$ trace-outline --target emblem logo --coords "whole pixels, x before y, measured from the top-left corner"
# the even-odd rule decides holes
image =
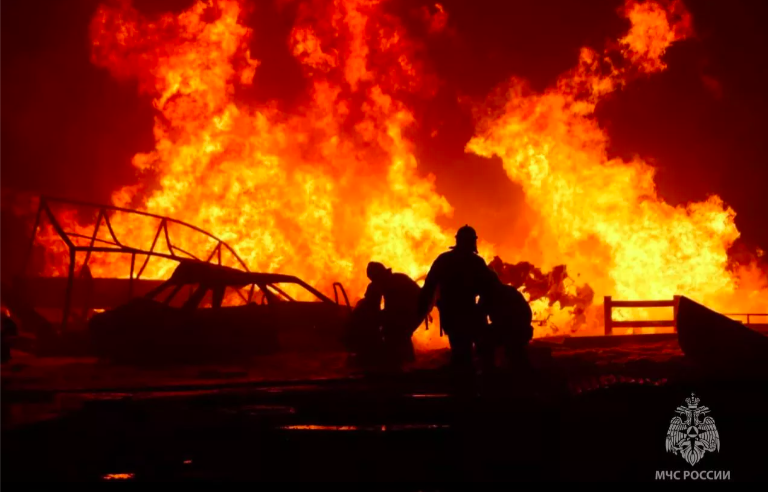
[[[699,406],[700,399],[693,394],[685,400],[687,407],[678,406],[676,411],[679,415],[672,418],[666,437],[666,451],[677,455],[679,451],[683,459],[693,466],[703,457],[706,452],[719,451],[720,447],[720,438],[713,418],[707,414],[711,411],[707,406]]]

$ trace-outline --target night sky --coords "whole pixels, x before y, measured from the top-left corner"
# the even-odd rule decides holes
[[[636,154],[658,167],[657,183],[661,196],[673,205],[705,198],[711,192],[719,195],[737,211],[737,224],[746,244],[768,250],[768,59],[768,2],[749,0],[686,0],[697,36],[674,45],[666,54],[667,71],[635,82],[601,102],[596,115],[611,137],[611,152],[627,159]],[[5,1],[2,13],[2,165],[2,186],[4,197],[12,191],[49,194],[106,203],[113,189],[136,181],[130,157],[153,148],[153,111],[149,97],[139,96],[135,82],[114,80],[107,71],[89,63],[88,23],[99,2],[94,0]],[[473,210],[489,210],[501,227],[520,205],[521,190],[507,179],[499,162],[465,154],[463,148],[473,133],[471,116],[460,100],[481,101],[492,89],[514,75],[528,79],[534,89],[542,90],[575,64],[581,45],[601,50],[606,40],[618,38],[629,25],[616,12],[622,1],[509,0],[500,2],[451,0],[442,1],[449,15],[449,31],[440,36],[428,36],[416,13],[422,2],[399,0],[386,7],[402,19],[411,36],[423,43],[426,66],[442,83],[434,99],[413,102],[420,124],[414,135],[421,170],[436,173],[438,190],[456,207],[456,222],[472,222],[462,203],[473,203]],[[292,2],[257,2],[249,24],[255,29],[251,53],[261,61],[250,97],[260,101],[276,99],[287,112],[301,99],[306,83],[286,44],[296,10]],[[149,15],[185,8],[190,1],[134,1],[135,6]],[[13,222],[3,210],[3,260],[12,249]],[[435,128],[440,130],[435,138],[428,137]]]

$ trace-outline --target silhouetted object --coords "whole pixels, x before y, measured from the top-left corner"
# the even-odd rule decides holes
[[[436,297],[436,305],[439,311],[441,329],[447,334],[451,346],[453,367],[460,369],[472,368],[472,347],[480,342],[487,324],[485,315],[477,302],[479,298],[489,296],[493,288],[498,282],[498,278],[477,253],[477,237],[473,228],[464,225],[456,234],[456,244],[451,251],[442,254],[436,259],[427,275],[420,300],[419,311],[421,320],[427,315]]]
[[[578,327],[578,326],[586,323],[586,310],[592,305],[594,297],[594,290],[589,285],[586,284],[576,287],[576,296],[568,296],[560,303],[564,307],[573,306],[574,327]]]
[[[370,300],[372,305],[380,306],[383,298],[384,307],[381,313],[381,323],[385,356],[387,360],[395,364],[415,361],[412,336],[421,323],[423,318],[419,318],[419,300],[421,288],[413,279],[402,273],[394,273],[379,262],[369,262],[367,269],[367,276],[371,281],[365,293],[365,298]]]
[[[382,361],[384,342],[381,327],[381,315],[380,302],[364,296],[355,306],[350,316],[347,328],[347,342],[348,350],[352,353],[355,364],[360,367],[367,369],[378,367]]]
[[[481,307],[488,317],[490,321],[483,344],[484,367],[489,368],[494,365],[495,353],[499,347],[503,347],[507,365],[511,368],[518,368],[526,366],[528,362],[527,346],[533,336],[532,317],[532,311],[524,296],[513,286],[504,284],[499,281],[489,297],[481,303]]]
[[[80,278],[83,282],[83,300],[79,315],[82,322],[87,324],[87,321],[92,311],[95,287],[93,275],[88,265],[84,265],[80,273]]]
[[[522,262],[515,264],[504,263],[499,257],[494,257],[489,266],[499,277],[503,283],[511,285],[517,289],[522,289],[530,295],[530,301],[534,301],[544,297],[548,298],[550,307],[559,301],[569,301],[564,282],[569,279],[565,265],[557,265],[550,273],[543,273],[541,269],[528,262]]]
[[[247,272],[202,262],[182,260],[170,279],[148,294],[115,309],[96,314],[90,319],[89,328],[97,355],[110,359],[133,363],[152,362],[181,362],[192,363],[227,360],[283,351],[345,351],[345,329],[350,310],[348,306],[335,302],[298,278],[288,275]]]
[[[573,307],[574,329],[586,322],[586,310],[593,304],[594,292],[590,286],[586,284],[576,286],[575,291],[567,289],[566,282],[572,279],[568,276],[566,265],[558,265],[546,274],[529,262],[520,262],[516,264],[505,263],[498,257],[494,257],[489,266],[499,277],[504,284],[508,284],[528,294],[530,302],[546,297],[551,308],[557,302],[561,308]]]
[[[530,277],[532,271],[536,269],[530,262],[522,262],[515,264],[504,263],[497,255],[488,265],[497,275],[503,283],[511,285],[517,289],[523,288]]]
[[[3,304],[12,312],[14,317],[18,322],[22,331],[27,332],[35,338],[38,352],[41,344],[46,348],[55,342],[55,332],[52,323],[30,305],[25,296],[22,288],[19,288],[20,283],[18,279],[13,284],[9,282],[3,282],[0,288],[3,296]]]
[[[64,278],[47,277],[35,278],[22,273],[26,284],[29,279],[44,287],[40,293],[49,292],[53,289],[63,288],[63,299],[56,297],[62,311],[59,330],[66,333],[71,327],[67,325],[71,322],[77,325],[78,317],[71,316],[77,311],[75,300],[78,281],[83,279],[75,273],[76,256],[84,252],[83,267],[85,271],[93,252],[131,256],[130,270],[122,272],[127,278],[121,279],[96,279],[86,282],[85,305],[81,306],[86,314],[88,309],[114,307],[113,297],[116,292],[108,287],[123,283],[118,290],[120,300],[133,298],[135,285],[141,278],[150,259],[156,257],[174,261],[194,260],[222,264],[222,258],[230,260],[230,264],[238,264],[243,270],[248,271],[246,264],[229,245],[211,234],[195,226],[171,218],[126,208],[41,196],[29,244],[29,251],[24,270],[35,266],[35,246],[39,234],[45,236],[47,228],[41,226],[46,220],[67,247],[70,256],[68,277]],[[116,211],[120,217],[128,217],[139,222],[156,226],[153,242],[149,245],[138,241],[131,228],[113,228],[110,219]],[[82,244],[85,238],[62,225],[68,223],[60,213],[65,210],[69,210],[81,218],[89,217],[96,219],[92,224],[89,244]],[[191,238],[190,234],[204,241],[214,249],[206,251],[204,256],[197,257],[181,248],[175,236]],[[34,295],[26,299],[32,307],[45,307],[46,297]],[[167,248],[159,248],[162,241]],[[109,233],[107,240],[105,228]]]
[[[0,329],[1,333],[1,338],[0,342],[2,346],[1,348],[2,356],[2,362],[6,362],[10,360],[12,356],[11,350],[15,339],[18,335],[18,329],[13,319],[9,316],[3,313]]]
[[[685,355],[702,368],[717,374],[745,376],[754,375],[766,376],[768,372],[768,337],[757,332],[736,321],[703,306],[682,295],[679,299],[677,315],[677,327],[679,344]]]

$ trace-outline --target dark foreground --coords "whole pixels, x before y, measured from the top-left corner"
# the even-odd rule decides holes
[[[3,427],[2,481],[195,480],[298,481],[371,481],[386,482],[623,480],[654,481],[658,472],[729,472],[730,481],[765,481],[768,399],[767,380],[745,376],[724,378],[689,366],[680,358],[626,360],[617,366],[599,364],[592,350],[541,365],[529,375],[502,374],[461,386],[439,369],[418,369],[404,375],[351,377],[288,383],[249,381],[220,382],[212,385],[179,384],[157,388],[52,391],[27,385],[3,384],[4,424],[8,422],[11,403],[27,408],[55,402],[61,413],[38,421]],[[665,451],[665,436],[676,410],[693,391],[710,410],[722,439],[720,451],[706,454],[694,467]]]

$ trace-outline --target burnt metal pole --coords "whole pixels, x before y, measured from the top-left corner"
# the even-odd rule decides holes
[[[134,273],[136,254],[136,253],[132,253],[131,258],[130,272],[129,285],[129,301],[133,296]]]
[[[165,223],[165,219],[163,219],[160,224],[158,228],[150,248],[149,253],[138,273],[136,278],[139,278],[143,272],[148,262],[156,244],[162,230],[162,228]]]
[[[83,265],[81,269],[81,275],[83,274],[90,258],[93,247],[97,238],[98,232],[104,212],[104,210],[100,208],[97,218],[96,223],[93,234],[91,238],[89,248],[86,252],[86,254]]]
[[[68,278],[65,299],[62,322],[62,332],[66,330],[68,322],[69,314],[71,309],[72,295],[74,284],[76,253],[75,248],[71,247],[69,248],[70,256],[70,261]]]
[[[22,275],[26,274],[28,268],[32,258],[36,236],[37,231],[40,224],[40,221],[43,210],[43,203],[44,199],[41,199],[41,203],[39,205],[31,235],[30,240],[29,246],[26,259],[24,264],[24,268],[22,272]]]

